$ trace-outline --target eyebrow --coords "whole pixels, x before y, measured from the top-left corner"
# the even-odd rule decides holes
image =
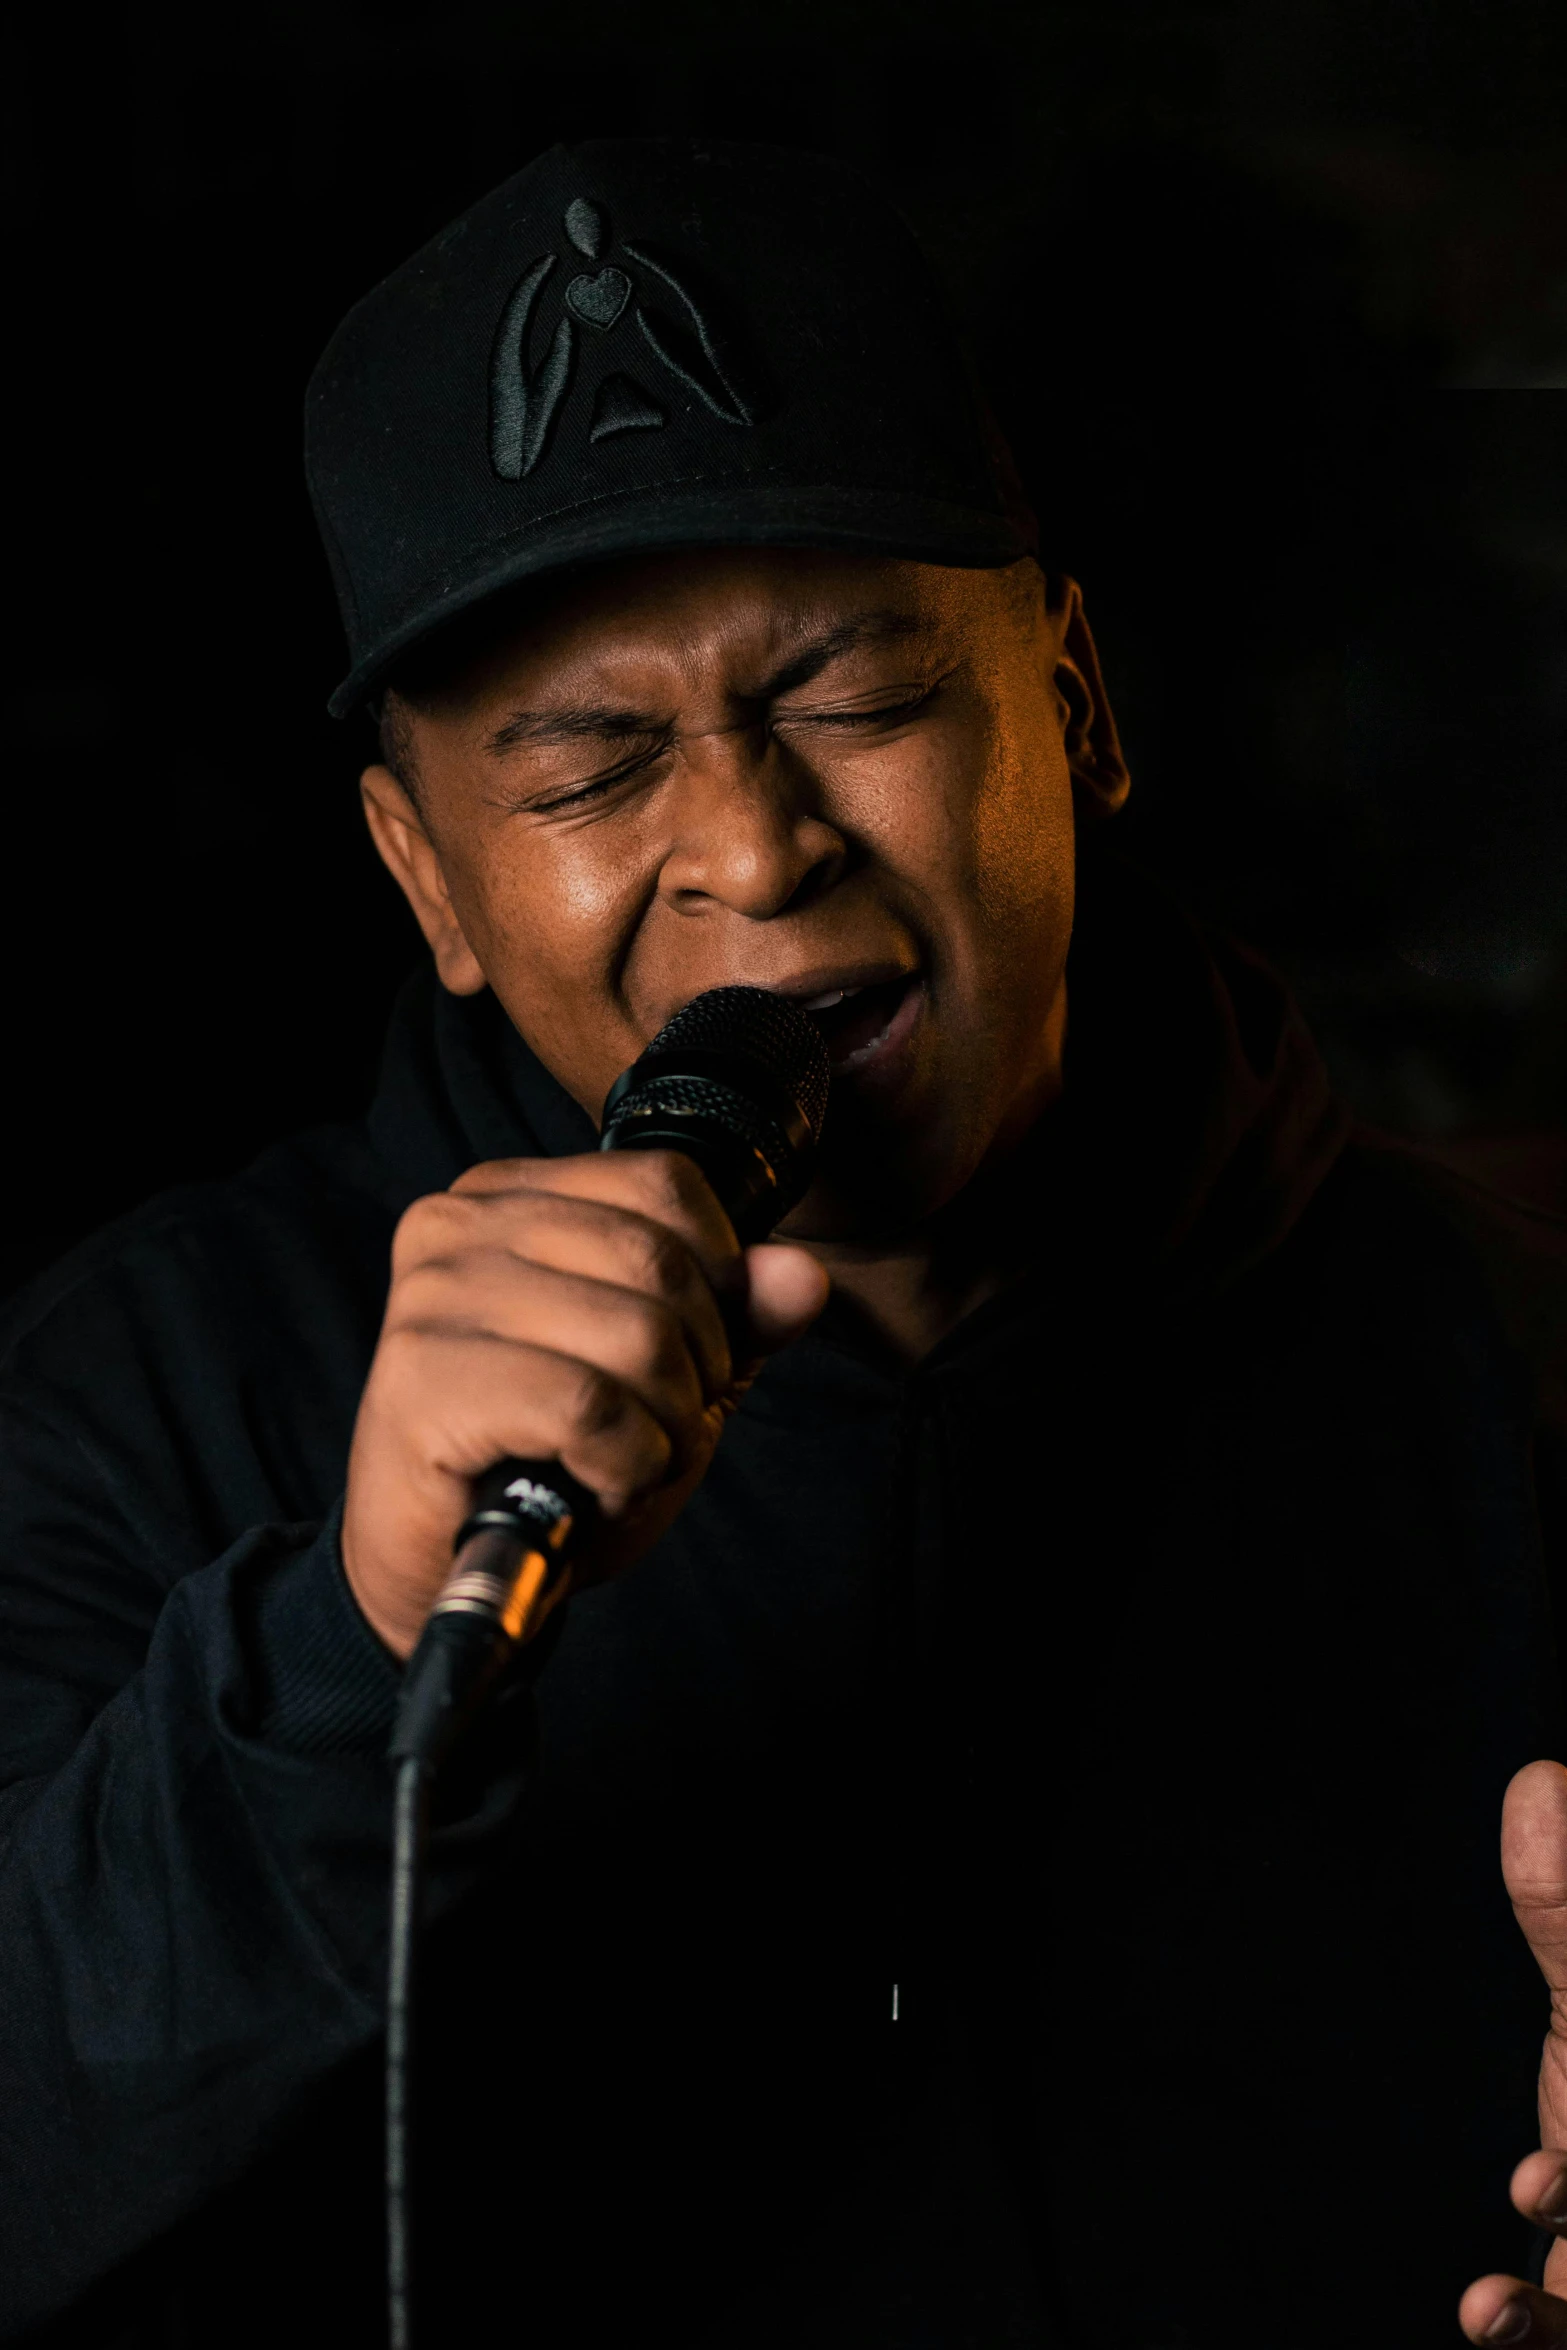
[[[556,745],[591,738],[648,736],[663,731],[663,722],[643,713],[617,706],[593,704],[563,704],[544,711],[515,710],[485,741],[484,749],[497,758],[523,745]]]
[[[484,750],[497,759],[523,746],[557,746],[590,739],[648,738],[668,731],[668,720],[621,705],[582,702],[561,704],[543,710],[515,710],[485,739]],[[784,663],[741,699],[764,704],[813,680],[834,661],[853,651],[928,635],[932,623],[918,615],[895,611],[871,611],[854,616],[799,647]]]
[[[825,634],[804,644],[789,660],[762,682],[752,699],[769,701],[814,679],[827,665],[847,653],[870,646],[903,641],[930,634],[930,621],[918,615],[893,610],[858,614]]]

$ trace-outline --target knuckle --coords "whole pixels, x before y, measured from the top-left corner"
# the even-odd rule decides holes
[[[681,1152],[661,1150],[637,1153],[645,1191],[664,1211],[689,1217],[700,1212],[708,1196],[706,1183],[691,1159]]]
[[[682,1326],[673,1309],[660,1297],[644,1296],[638,1300],[635,1310],[638,1324],[637,1356],[645,1376],[662,1385],[679,1378],[687,1369],[688,1355]]]
[[[425,1196],[413,1202],[399,1220],[394,1234],[393,1263],[396,1270],[413,1265],[432,1254],[449,1247],[456,1234],[467,1229],[469,1214],[467,1204],[444,1192]]]
[[[389,1320],[383,1331],[378,1354],[383,1366],[399,1373],[418,1360],[426,1333],[423,1318]]]
[[[400,1270],[406,1264],[416,1261],[423,1252],[426,1235],[431,1228],[431,1210],[433,1203],[427,1199],[420,1199],[413,1202],[399,1218],[393,1234],[392,1255],[394,1271]]]
[[[381,1408],[400,1416],[423,1405],[428,1380],[429,1332],[423,1322],[389,1322],[383,1332],[366,1392],[376,1400]]]
[[[453,1266],[447,1259],[425,1255],[415,1260],[400,1274],[388,1306],[387,1328],[394,1333],[416,1334],[422,1327],[451,1313],[459,1305]]]
[[[633,1247],[634,1267],[640,1286],[653,1293],[668,1295],[679,1293],[688,1286],[691,1262],[690,1252],[685,1242],[666,1225],[646,1220],[636,1228]]]
[[[577,1438],[592,1439],[612,1435],[620,1429],[626,1417],[627,1395],[619,1381],[596,1365],[578,1362],[572,1365],[567,1392],[563,1398],[567,1416]]]

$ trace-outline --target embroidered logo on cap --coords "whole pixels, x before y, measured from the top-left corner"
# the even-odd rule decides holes
[[[528,476],[544,455],[572,381],[581,335],[616,337],[625,349],[629,370],[611,372],[599,383],[589,424],[589,439],[595,443],[628,431],[658,429],[669,421],[664,406],[629,369],[651,354],[677,383],[726,423],[747,427],[757,422],[757,405],[730,337],[678,273],[646,245],[626,242],[618,248],[629,268],[615,262],[574,275],[564,286],[561,314],[541,356],[533,358],[535,312],[560,257],[548,253],[530,264],[506,301],[491,358],[490,450],[494,472],[504,480]],[[599,264],[610,241],[606,217],[599,207],[579,197],[564,212],[564,232],[578,257]]]

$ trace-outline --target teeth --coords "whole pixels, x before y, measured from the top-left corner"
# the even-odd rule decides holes
[[[800,1008],[807,1012],[819,1012],[834,1008],[849,997],[863,991],[857,988],[841,988],[827,991],[818,997],[804,1001]]]
[[[832,1065],[843,1070],[851,1069],[870,1059],[885,1043],[892,1024],[891,1017],[879,1034]]]

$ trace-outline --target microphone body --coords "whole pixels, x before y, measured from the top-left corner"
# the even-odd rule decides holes
[[[722,988],[696,998],[674,1017],[611,1089],[604,1108],[601,1150],[679,1150],[696,1162],[745,1245],[767,1236],[809,1186],[827,1100],[829,1065],[821,1034],[788,999],[754,988]],[[573,1540],[596,1514],[595,1497],[555,1461],[501,1461],[476,1482],[473,1507],[457,1536],[455,1562],[408,1664],[390,1755],[434,1770],[457,1742],[522,1644],[537,1631],[570,1587]]]

